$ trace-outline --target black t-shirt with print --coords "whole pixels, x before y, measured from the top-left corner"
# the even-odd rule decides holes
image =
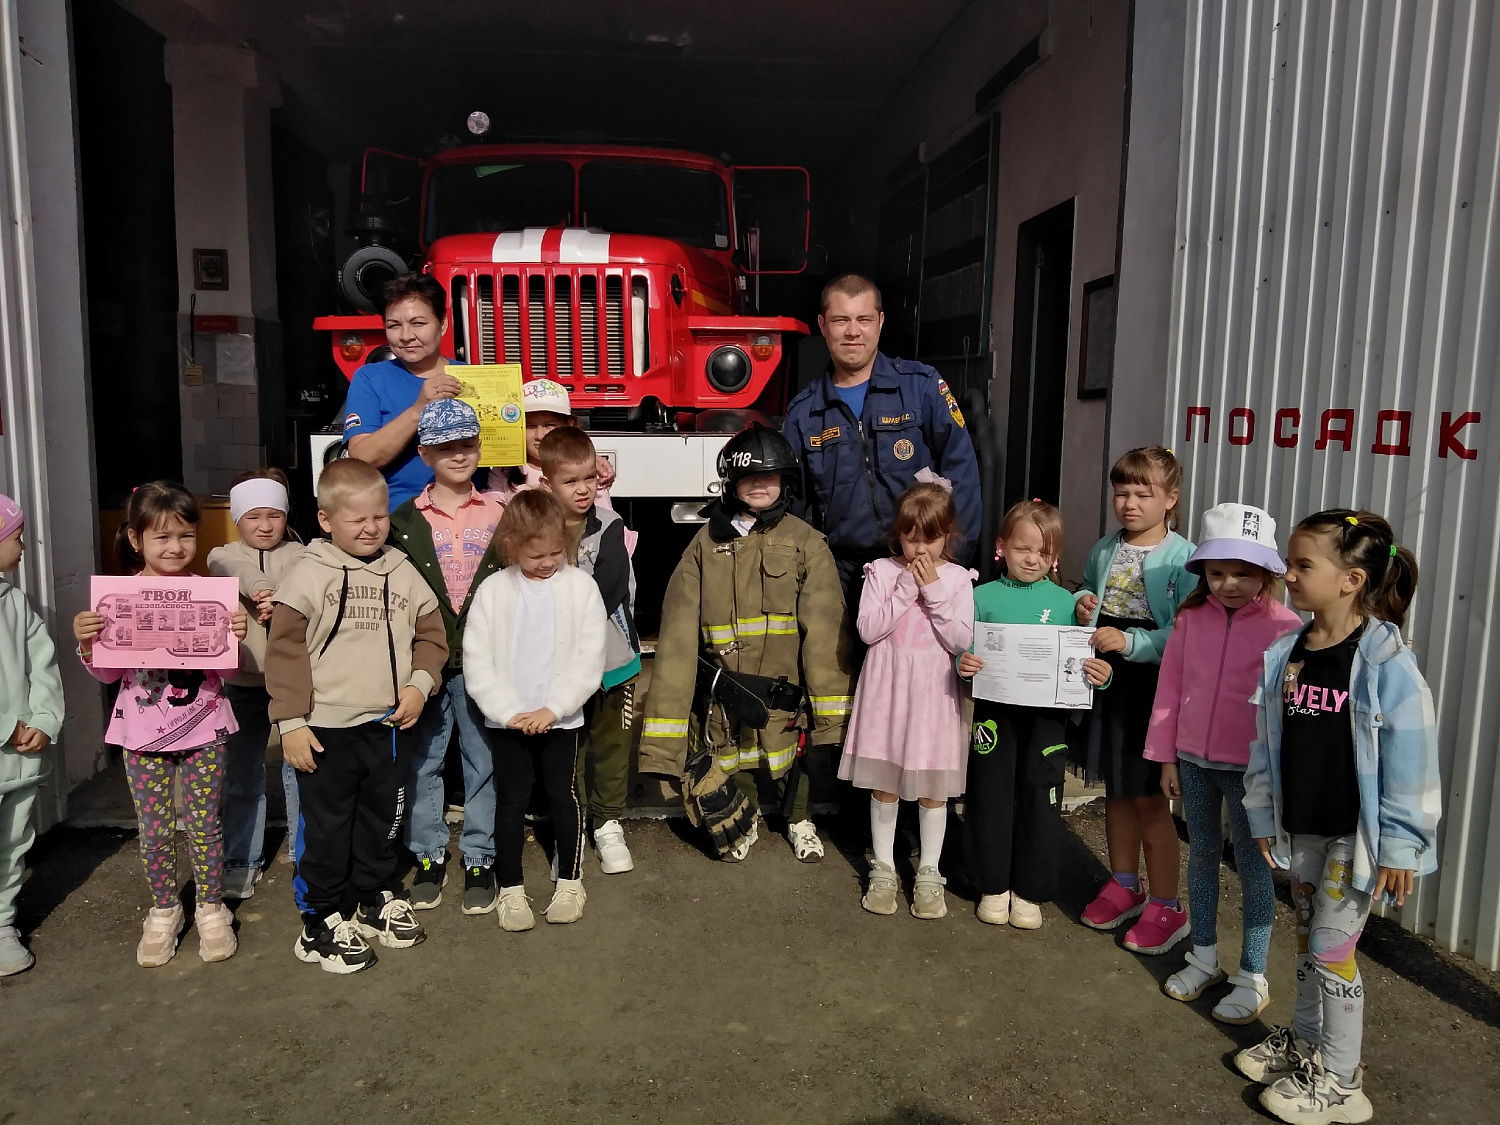
[[[1353,726],[1351,687],[1352,663],[1365,627],[1363,623],[1341,643],[1315,651],[1305,648],[1305,633],[1294,643],[1283,682],[1281,765],[1284,830],[1294,834],[1334,836],[1352,835],[1358,827],[1360,804]]]

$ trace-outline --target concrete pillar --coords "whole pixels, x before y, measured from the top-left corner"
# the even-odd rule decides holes
[[[279,102],[279,85],[262,58],[248,47],[168,42],[165,53],[166,77],[173,90],[174,180],[179,281],[179,358],[184,483],[195,492],[224,494],[235,475],[266,462],[265,446],[278,444],[276,433],[283,417],[280,330],[277,308],[269,110]],[[223,253],[206,262],[204,251]],[[197,320],[190,322],[195,297]]]

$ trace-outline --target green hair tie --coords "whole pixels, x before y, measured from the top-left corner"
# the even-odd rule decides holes
[[[1395,557],[1398,552],[1398,546],[1393,543],[1390,548],[1390,556]]]

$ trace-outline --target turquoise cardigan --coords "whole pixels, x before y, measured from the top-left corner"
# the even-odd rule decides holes
[[[1170,530],[1167,537],[1147,555],[1143,566],[1147,599],[1157,629],[1133,628],[1126,630],[1129,646],[1122,655],[1128,661],[1159,664],[1178,608],[1198,583],[1198,576],[1184,569],[1184,565],[1195,549],[1194,544]],[[1083,584],[1075,595],[1075,600],[1089,592],[1101,597],[1105,582],[1124,534],[1122,530],[1100,540],[1091,551],[1085,566]],[[1097,608],[1090,623],[1099,617]]]

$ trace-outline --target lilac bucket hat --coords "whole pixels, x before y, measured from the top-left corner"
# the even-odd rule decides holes
[[[1276,526],[1274,518],[1262,509],[1235,503],[1226,503],[1215,506],[1204,513],[1201,531],[1202,538],[1197,548],[1184,565],[1191,572],[1201,575],[1203,562],[1218,560],[1237,560],[1255,565],[1279,577],[1285,574],[1286,566],[1276,544]]]

